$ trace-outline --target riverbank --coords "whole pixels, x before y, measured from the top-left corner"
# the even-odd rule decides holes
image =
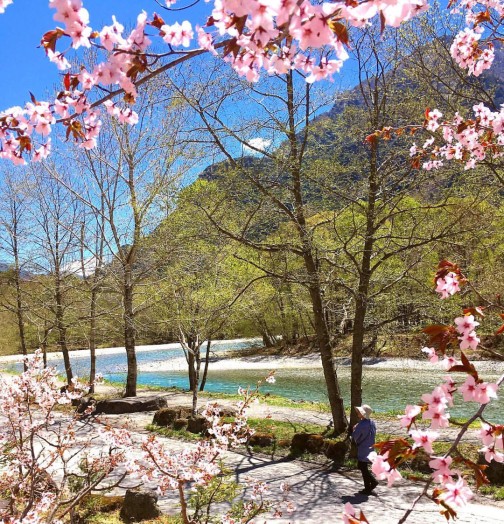
[[[217,369],[221,371],[242,370],[262,370],[267,371],[285,369],[322,369],[320,355],[316,353],[299,357],[291,356],[286,357],[266,355],[260,355],[241,357],[234,356],[230,357],[223,354],[214,356],[210,360],[211,369]],[[441,364],[432,364],[426,359],[421,360],[389,357],[370,357],[362,359],[364,368],[386,369],[395,370],[399,369],[412,370],[422,370],[443,369]],[[150,372],[183,371],[187,370],[186,360],[182,357],[163,361],[158,361],[139,364],[139,371]],[[475,366],[478,371],[496,374],[504,373],[504,362],[488,360],[483,360],[475,362]],[[351,358],[347,357],[333,359],[337,367],[351,367]]]
[[[136,351],[138,353],[167,350],[182,350],[180,343],[173,343],[150,345],[136,345]],[[262,340],[258,338],[242,338],[240,339],[216,340],[212,342],[212,346],[217,346],[220,344],[239,344],[248,343],[252,344],[256,342],[259,344]],[[119,354],[126,352],[124,347],[108,347],[106,348],[97,348],[95,352],[97,356]],[[70,358],[90,358],[90,349],[82,349],[69,351]],[[6,355],[0,356],[0,364],[4,362],[9,363],[21,361],[21,355],[16,354],[12,355]],[[63,358],[62,352],[47,352],[47,361],[59,360]]]

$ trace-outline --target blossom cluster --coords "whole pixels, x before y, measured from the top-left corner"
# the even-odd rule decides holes
[[[428,159],[422,165],[423,169],[429,170],[438,168],[443,166],[445,161],[455,160],[463,162],[466,170],[474,168],[479,163],[485,160],[501,159],[504,155],[504,105],[500,106],[499,110],[493,111],[481,103],[473,106],[473,118],[464,118],[458,113],[450,120],[440,121],[441,113],[436,110],[428,113],[424,126],[428,131],[440,131],[441,145],[436,145],[434,136],[430,137],[420,148],[414,143],[410,150],[410,155],[415,161],[428,155]]]
[[[104,443],[102,449],[92,448],[92,442],[81,434],[83,427],[80,414],[66,415],[57,410],[58,406],[67,405],[80,398],[90,389],[75,377],[69,385],[62,388],[58,380],[55,368],[44,368],[42,354],[39,349],[32,358],[26,360],[26,370],[22,375],[2,378],[0,390],[0,415],[5,422],[0,427],[0,437],[4,462],[0,474],[0,495],[9,502],[9,515],[0,515],[11,523],[59,523],[61,515],[72,505],[65,501],[68,494],[70,478],[92,478],[72,500],[79,501],[79,496],[96,487],[125,460],[125,451],[131,444],[128,433],[108,427],[101,428],[100,434]],[[86,462],[86,474],[81,471],[82,461]],[[82,415],[88,415],[94,409],[90,406]]]
[[[454,319],[455,327],[443,326],[432,326],[423,330],[431,335],[431,340],[436,342],[440,351],[445,355],[441,362],[435,347],[424,347],[422,350],[433,364],[439,363],[450,372],[461,372],[467,374],[464,382],[458,385],[451,375],[444,376],[444,381],[431,391],[421,396],[422,404],[406,406],[404,415],[400,416],[400,424],[408,431],[410,440],[403,439],[376,444],[377,451],[370,454],[372,470],[378,479],[387,480],[389,487],[402,477],[398,468],[404,462],[413,458],[420,448],[430,456],[429,465],[432,470],[431,481],[436,486],[432,493],[431,498],[443,507],[442,511],[447,518],[454,517],[456,513],[452,506],[459,507],[464,506],[474,495],[467,483],[464,468],[458,469],[454,467],[459,463],[472,470],[478,485],[486,481],[483,470],[479,465],[463,457],[458,452],[453,459],[452,454],[457,448],[457,443],[472,421],[480,419],[482,427],[478,435],[483,445],[479,452],[484,453],[486,461],[504,462],[503,426],[486,421],[482,416],[484,408],[491,400],[496,398],[499,387],[504,380],[504,375],[495,383],[486,382],[480,378],[476,368],[468,360],[464,353],[466,349],[476,350],[480,340],[475,330],[479,324],[472,313],[477,312],[482,315],[481,308],[471,308],[464,311],[464,315]],[[454,397],[456,393],[460,394],[464,402],[476,402],[479,406],[474,416],[464,425],[450,450],[442,457],[435,456],[433,446],[440,436],[440,430],[449,426],[450,414],[447,410],[454,405]],[[444,259],[439,265],[435,280],[437,290],[443,298],[459,290],[458,279],[464,279],[457,265]],[[461,360],[457,360],[452,356],[447,356],[445,352],[448,345],[459,344]],[[426,427],[416,424],[420,418],[430,424]],[[449,286],[457,283],[455,291]]]
[[[347,24],[359,27],[367,26],[373,17],[380,15],[382,25],[396,26],[428,8],[426,0],[398,0],[393,3],[381,0],[351,3],[342,1],[326,2],[314,5],[308,0],[215,0],[211,15],[206,24],[193,29],[189,21],[167,23],[156,13],[150,18],[144,10],[138,15],[136,25],[127,35],[123,25],[113,16],[110,24],[97,31],[91,27],[89,13],[81,0],[50,0],[49,5],[55,11],[54,18],[61,26],[46,33],[42,39],[42,45],[50,61],[63,71],[71,68],[67,55],[70,49],[88,48],[92,46],[105,52],[104,60],[89,68],[82,66],[78,73],[65,75],[64,88],[51,103],[32,100],[32,105],[11,108],[0,113],[0,156],[18,164],[24,164],[26,155],[33,155],[35,160],[43,160],[50,153],[50,142],[47,137],[57,120],[67,126],[67,138],[71,136],[87,149],[94,147],[101,127],[100,114],[90,99],[91,92],[98,86],[109,91],[115,85],[123,92],[126,103],[134,102],[137,94],[136,82],[161,56],[147,52],[154,36],[159,36],[168,47],[167,56],[179,56],[197,40],[200,49],[216,53],[217,42],[223,50],[223,56],[239,74],[251,81],[258,80],[261,69],[271,74],[283,74],[292,69],[303,71],[309,83],[329,77],[339,71],[348,55],[344,47],[348,44]],[[139,118],[133,110],[110,103],[106,106],[107,111],[125,123],[134,124]],[[70,47],[64,50],[57,49],[62,38],[70,39]],[[11,0],[0,0],[0,13],[4,10]],[[39,147],[35,149],[33,142],[33,133],[38,133]],[[152,35],[152,27],[159,32]]]
[[[452,56],[459,66],[467,70],[470,75],[478,76],[486,69],[490,68],[494,59],[494,49],[492,41],[492,37],[497,35],[504,19],[504,2],[500,0],[461,0],[452,10],[452,14],[458,14],[463,10],[467,27],[460,31],[452,43],[450,51]],[[486,29],[490,32],[490,37],[486,39],[481,38]]]
[[[132,452],[134,444],[131,434],[126,428],[102,424],[96,418],[91,422],[82,419],[93,412],[93,406],[88,407],[82,415],[56,412],[56,407],[80,399],[90,389],[75,378],[69,386],[60,387],[55,368],[44,368],[41,353],[39,349],[32,358],[26,360],[26,371],[20,375],[1,379],[0,398],[0,415],[8,421],[0,427],[3,464],[0,473],[0,497],[8,499],[10,504],[4,515],[0,510],[0,521],[12,524],[60,524],[64,516],[88,493],[95,489],[106,490],[118,486],[129,473],[145,481],[155,481],[160,494],[172,489],[178,492],[182,508],[187,508],[186,492],[197,486],[204,486],[223,472],[222,453],[234,445],[245,442],[252,433],[247,424],[246,409],[257,397],[261,380],[254,391],[245,390],[234,421],[223,424],[220,406],[209,404],[203,413],[207,421],[209,436],[179,453],[169,450],[164,442],[154,435],[146,437],[140,445],[141,458]],[[280,487],[283,494],[278,500],[271,501],[265,498],[269,493],[269,487],[263,482],[250,481],[247,486],[250,490],[250,499],[238,510],[245,523],[258,514],[273,510],[278,517],[285,511],[292,511],[295,507],[288,499],[288,486],[284,484]],[[82,487],[69,498],[71,479],[81,479]],[[232,512],[223,516],[222,522],[233,522],[232,516],[238,514],[235,507]],[[274,381],[273,372],[265,378],[269,382]],[[116,473],[120,466],[123,472]]]

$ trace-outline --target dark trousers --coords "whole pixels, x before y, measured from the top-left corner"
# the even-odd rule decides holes
[[[370,462],[358,461],[358,467],[362,474],[365,490],[372,490],[377,484],[376,480],[369,469]]]

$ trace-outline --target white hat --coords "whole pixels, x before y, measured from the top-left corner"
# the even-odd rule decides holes
[[[373,412],[372,408],[368,405],[365,405],[365,404],[361,406],[356,406],[355,409],[360,413],[363,418],[369,419],[372,412]]]

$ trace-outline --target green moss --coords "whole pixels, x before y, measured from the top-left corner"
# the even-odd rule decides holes
[[[154,424],[150,424],[146,426],[147,430],[155,433],[162,436],[175,439],[189,441],[197,441],[201,439],[201,435],[196,434],[189,432],[184,429],[176,430],[172,428],[158,426]]]

